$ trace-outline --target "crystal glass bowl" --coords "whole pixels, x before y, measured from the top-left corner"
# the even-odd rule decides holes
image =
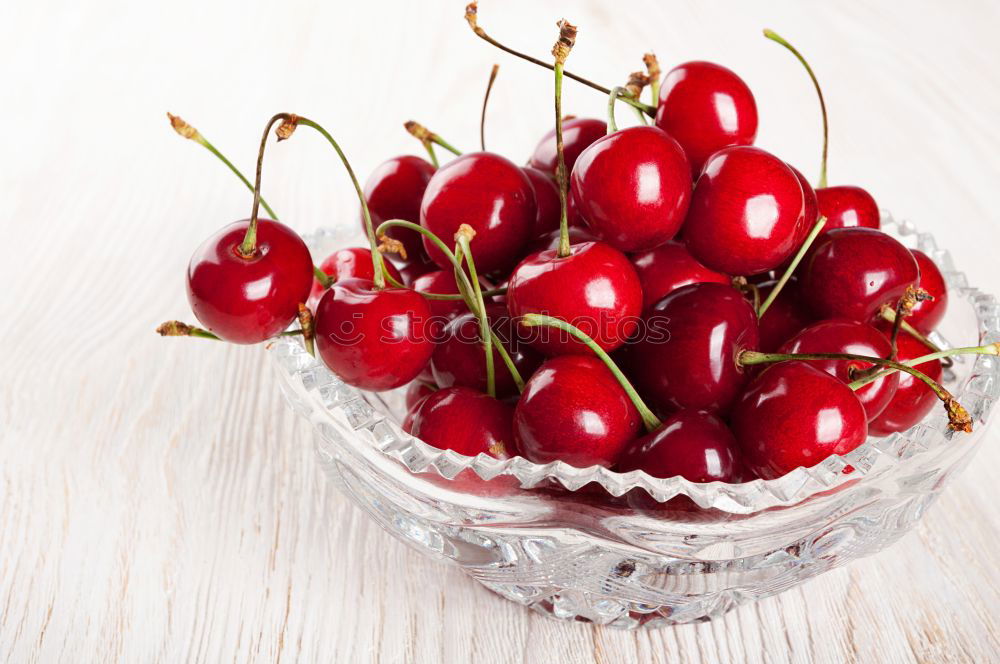
[[[287,404],[312,424],[319,460],[331,479],[391,534],[428,555],[455,565],[498,594],[551,616],[631,628],[711,619],[746,601],[772,595],[834,567],[885,548],[911,528],[951,477],[968,463],[980,443],[1000,387],[1000,357],[960,356],[946,375],[946,383],[973,416],[975,432],[961,435],[948,431],[943,408],[935,408],[925,420],[904,433],[869,440],[851,453],[770,481],[758,480],[738,485],[691,483],[680,478],[655,479],[640,471],[621,474],[597,467],[579,469],[560,462],[538,465],[519,457],[504,461],[481,455],[474,458],[436,449],[403,432],[398,425],[404,413],[402,392],[366,393],[345,384],[308,354],[296,338],[281,338],[268,347]],[[884,230],[930,255],[942,269],[950,289],[949,312],[940,328],[941,344],[969,345],[1000,341],[1000,308],[994,298],[971,287],[929,236],[883,213]],[[336,231],[322,231],[307,239],[318,258],[354,238]]]

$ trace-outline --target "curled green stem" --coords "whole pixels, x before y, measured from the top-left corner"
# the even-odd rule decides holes
[[[254,257],[257,251],[256,244],[259,208],[261,203],[261,190],[262,168],[267,139],[274,124],[280,121],[287,121],[292,115],[287,113],[279,113],[270,118],[262,135],[257,160],[255,181],[253,189],[253,204],[250,219],[244,239],[237,251],[243,257],[248,259]]]
[[[624,87],[616,86],[608,93],[607,118],[607,134],[611,134],[618,131],[618,127],[616,123],[615,114],[615,106],[617,99],[626,100],[630,99],[629,93]]]
[[[645,427],[648,432],[654,431],[662,425],[660,421],[646,405],[638,393],[612,359],[593,339],[573,325],[560,319],[540,314],[526,314],[520,318],[520,323],[529,327],[545,326],[554,328],[568,333],[585,345],[597,355],[612,373],[638,411]]]
[[[901,364],[912,367],[936,360],[940,360],[960,355],[1000,355],[1000,343],[992,343],[981,346],[964,347],[941,350],[902,362]],[[850,383],[850,387],[855,390],[879,379],[896,371],[896,368],[888,368],[871,375],[864,376]]]
[[[496,398],[495,379],[492,336],[483,294],[479,282],[471,249],[472,229],[463,224],[456,235],[456,243],[461,250],[468,269],[468,274],[472,287],[472,295],[475,299],[477,309],[476,314],[479,321],[481,340],[484,348],[487,380],[487,395]]]
[[[780,278],[758,309],[758,318],[762,317],[767,310],[773,303],[779,294],[791,277],[794,271],[803,259],[808,250],[820,233],[825,225],[826,221],[826,217],[820,216],[816,223],[805,240]]]

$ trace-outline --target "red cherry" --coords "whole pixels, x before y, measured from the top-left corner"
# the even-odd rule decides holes
[[[622,345],[637,327],[642,305],[642,289],[634,268],[626,256],[608,245],[598,242],[588,242],[571,246],[570,256],[560,257],[555,249],[528,256],[515,269],[508,284],[507,304],[510,314],[515,318],[531,313],[548,315],[571,323],[593,339],[603,350],[611,350]],[[531,345],[550,355],[569,353],[592,353],[582,343],[553,329],[546,328],[530,335]]]
[[[430,360],[435,383],[441,387],[462,386],[485,392],[487,388],[485,353],[480,338],[479,319],[469,311],[451,320],[444,328],[442,339]],[[527,380],[541,364],[542,359],[538,353],[517,339],[515,327],[503,303],[487,303],[487,315],[492,329],[507,351],[523,379]],[[511,374],[503,363],[498,352],[494,349],[494,371],[496,395],[501,398],[517,394],[517,389]]]
[[[517,451],[526,458],[537,463],[547,463],[559,460],[578,467],[597,465],[609,467],[614,464],[625,445],[635,437],[641,426],[641,420],[638,412],[610,370],[596,357],[571,355],[556,357],[545,362],[527,383],[514,412],[514,433]]]
[[[325,259],[319,266],[320,270],[337,281],[350,278],[357,278],[369,280],[374,280],[374,268],[370,248],[353,247],[336,250]],[[307,305],[313,310],[325,290],[323,286],[314,277]],[[389,262],[385,262],[386,270],[394,278],[402,282],[402,277],[396,267]]]
[[[526,256],[549,250],[557,250],[560,242],[560,232],[558,229],[544,234],[532,241],[528,246]],[[590,231],[585,228],[571,225],[568,229],[568,233],[571,245],[580,244],[587,242],[595,242],[599,240]]]
[[[812,467],[834,454],[846,454],[865,441],[868,429],[865,410],[855,394],[848,386],[833,376],[804,362],[782,362],[765,369],[748,387],[734,405],[730,422],[747,466],[763,479],[777,478],[799,467]]]
[[[819,216],[818,201],[816,191],[800,171],[790,164],[786,164],[796,177],[802,190],[804,203],[803,210],[803,220],[800,224],[799,229],[799,237],[795,244],[797,250],[818,220]],[[825,224],[824,228],[829,228]]]
[[[607,134],[607,126],[604,120],[585,118],[572,118],[563,120],[564,159],[567,172],[571,172],[580,153],[595,141]],[[539,141],[529,162],[530,166],[545,172],[555,174],[558,164],[558,158],[556,144],[556,132],[553,128]]]
[[[942,320],[946,312],[948,303],[948,292],[946,283],[940,270],[931,258],[919,250],[911,250],[918,266],[920,275],[919,286],[926,291],[934,299],[918,301],[905,320],[923,334],[927,334],[934,330]]]
[[[509,268],[516,262],[522,248],[530,238],[536,219],[536,207],[531,183],[523,171],[504,157],[492,153],[481,152],[464,154],[441,167],[430,180],[421,203],[421,225],[450,244],[460,225],[467,224],[477,233],[473,245],[477,269],[484,274]],[[452,265],[443,253],[424,238],[424,246],[431,258],[442,268],[450,269]]]
[[[924,383],[907,373],[900,373],[898,387],[892,399],[879,416],[870,423],[870,431],[872,435],[885,436],[895,432],[902,432],[920,422],[934,407],[938,401],[937,397]],[[900,332],[897,338],[897,359],[902,363],[933,352],[924,344],[905,332]],[[913,367],[940,383],[943,371],[940,361],[935,360]],[[891,325],[883,320],[875,326],[887,334],[891,334]]]
[[[653,432],[631,442],[622,453],[617,466],[620,472],[642,470],[654,477],[665,478],[680,476],[692,482],[703,483],[717,481],[732,483],[741,481],[741,463],[735,438],[723,421],[715,415],[703,411],[681,410],[664,419],[662,427]]]
[[[627,348],[627,363],[638,390],[663,410],[687,409],[705,409],[725,412],[741,391],[746,380],[746,373],[735,361],[739,351],[758,348],[757,318],[752,306],[734,288],[716,283],[701,283],[681,287],[660,300],[644,318],[644,327],[640,340]]]
[[[815,189],[819,213],[826,217],[823,233],[835,229],[861,227],[876,229],[880,229],[880,213],[877,203],[869,193],[860,187],[852,186],[835,186]]]
[[[561,210],[558,189],[556,183],[548,173],[529,167],[522,168],[531,183],[536,203],[536,217],[531,236],[538,236],[559,228]]]
[[[474,390],[464,387],[452,387],[439,390],[425,398],[413,412],[410,433],[432,446],[442,449],[449,449],[468,456],[475,456],[481,453],[505,460],[514,454],[511,448],[513,437],[512,431],[513,407]]]
[[[779,353],[844,353],[877,357],[889,357],[891,347],[888,338],[880,331],[868,324],[844,319],[833,319],[819,322],[804,329],[780,348]],[[897,371],[855,390],[855,394],[864,406],[869,422],[884,410],[896,391],[900,375]],[[811,366],[829,373],[847,384],[856,379],[851,370],[863,370],[874,366],[868,362],[844,360],[810,361]]]
[[[431,312],[424,297],[410,289],[390,288],[376,290],[370,280],[348,279],[336,283],[324,294],[317,307],[315,318],[316,349],[326,366],[346,383],[366,390],[379,391],[400,387],[417,377],[426,366],[434,350],[434,343],[430,334]]]
[[[751,275],[765,272],[780,265],[797,250],[803,236],[802,227],[805,221],[803,191],[795,174],[785,163],[765,151],[751,147],[733,147],[720,150],[709,159],[695,187],[688,218],[684,228],[684,239],[691,254],[708,267],[731,275]]]
[[[432,271],[424,274],[415,279],[412,284],[413,290],[419,293],[426,293],[446,295],[459,295],[454,271],[450,269]],[[460,300],[436,300],[428,299],[427,302],[432,314],[436,318],[447,319],[469,310],[464,301]]]
[[[365,184],[364,192],[374,228],[386,220],[399,219],[419,223],[421,201],[428,183],[436,169],[430,162],[415,156],[399,156],[383,162],[372,172]],[[386,235],[403,243],[408,258],[404,261],[399,254],[393,254],[394,260],[403,262],[420,261],[425,254],[420,234],[408,229],[396,227],[387,230]],[[364,229],[363,215],[360,222]]]
[[[411,286],[418,277],[429,272],[436,271],[440,269],[437,264],[431,261],[426,255],[422,255],[419,260],[412,260],[399,266],[398,270],[405,285]]]
[[[892,237],[877,230],[866,228],[849,228],[830,231],[818,238],[804,260],[801,294],[818,318],[846,318],[867,322],[883,304],[896,302],[910,286],[915,286],[919,278],[919,270],[915,259],[908,249]]]
[[[754,97],[742,79],[729,69],[710,62],[694,61],[679,65],[667,73],[661,85],[659,104],[655,124],[679,141],[687,156],[694,177],[698,176],[709,157],[720,149],[731,146],[752,145],[756,136],[758,120]]]
[[[815,320],[811,312],[802,302],[798,292],[799,288],[797,280],[793,278],[785,286],[758,321],[760,342],[759,347],[762,352],[776,352],[779,347]],[[767,298],[776,283],[775,281],[761,283],[758,287],[761,301]]]
[[[654,249],[632,254],[631,259],[637,271],[643,290],[643,305],[644,311],[649,309],[664,296],[683,286],[708,282],[724,284],[731,284],[731,277],[707,268],[694,258],[682,243],[672,241]]]
[[[436,387],[419,379],[419,378],[412,382],[407,389],[405,396],[405,404],[407,411],[413,410],[416,405],[429,395],[437,391]]]
[[[691,198],[691,181],[690,170],[684,152],[676,140],[657,128],[641,126],[620,130],[597,140],[579,155],[571,174],[571,185],[576,206],[587,225],[597,236],[621,251],[633,251],[652,248],[672,239],[683,223]]]
[[[277,221],[258,219],[256,255],[248,260],[238,253],[247,231],[249,220],[238,221],[226,226],[205,240],[192,254],[187,273],[187,289],[190,306],[200,323],[221,338],[232,343],[253,344],[272,338],[284,330],[296,319],[299,304],[307,301],[312,281],[312,261],[307,246],[294,231]]]

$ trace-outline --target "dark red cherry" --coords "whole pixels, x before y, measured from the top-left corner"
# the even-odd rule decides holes
[[[887,358],[891,350],[889,339],[880,331],[868,324],[846,319],[834,319],[819,322],[804,329],[782,346],[779,353],[844,353]],[[855,394],[864,406],[869,422],[878,416],[885,408],[894,395],[899,382],[899,373],[892,373],[856,390]],[[864,370],[874,366],[869,362],[844,360],[810,361],[811,365],[836,377],[847,385],[858,377],[853,372]]]
[[[905,320],[923,334],[927,334],[934,330],[942,320],[947,310],[948,298],[948,292],[946,283],[940,270],[931,258],[923,252],[915,249],[911,251],[917,263],[920,275],[919,286],[926,291],[933,299],[919,301],[913,308]]]
[[[708,282],[724,284],[731,284],[731,277],[707,268],[691,255],[681,242],[671,241],[656,248],[630,255],[639,277],[643,291],[644,310],[648,310],[658,301],[668,294],[681,287],[695,283],[703,283]]]
[[[328,368],[346,383],[366,390],[379,391],[400,387],[417,377],[426,366],[434,350],[434,343],[430,334],[431,312],[424,297],[410,289],[388,288],[376,290],[371,280],[347,279],[331,286],[320,300],[315,315],[315,339],[317,352]]]
[[[536,203],[536,218],[532,233],[533,237],[541,235],[553,230],[559,230],[561,209],[557,185],[549,173],[530,167],[522,168],[531,183]]]
[[[510,314],[515,318],[531,313],[548,315],[571,323],[589,336],[602,348],[609,351],[622,345],[637,328],[642,306],[642,288],[634,268],[626,255],[599,241],[572,245],[570,256],[559,257],[556,250],[549,250],[526,257],[513,271],[508,285],[507,304]],[[548,355],[571,353],[591,354],[587,347],[567,334],[552,328],[536,328],[529,336],[532,345]]]
[[[803,192],[796,175],[783,161],[764,151],[753,147],[733,147],[720,150],[709,159],[695,187],[687,220],[684,227],[684,239],[691,254],[708,267],[732,275],[753,275],[768,271],[780,265],[797,250],[803,237],[802,228],[805,224]]]
[[[441,269],[424,254],[419,260],[412,260],[399,266],[398,270],[402,278],[403,283],[410,287],[418,277],[427,273]]]
[[[892,399],[879,416],[870,423],[870,431],[872,435],[885,436],[895,432],[902,432],[920,422],[935,406],[938,401],[937,396],[921,381],[906,373],[900,373],[898,387]],[[924,344],[902,331],[897,337],[897,359],[902,363],[933,352]],[[943,371],[940,361],[934,360],[913,367],[940,383]],[[889,322],[883,321],[875,326],[888,335],[891,329]]]
[[[785,286],[758,321],[760,342],[759,347],[762,352],[776,352],[779,347],[815,320],[809,308],[802,302],[798,292],[799,288],[797,280],[793,277]],[[775,280],[758,285],[761,302],[765,300],[775,285]]]
[[[693,176],[697,177],[705,163],[712,154],[725,147],[753,144],[757,132],[758,118],[754,97],[744,81],[731,70],[711,62],[695,61],[681,64],[667,73],[661,85],[659,105],[655,121],[657,126],[675,138],[683,148],[690,163]]]
[[[436,169],[430,162],[415,156],[399,156],[383,162],[372,172],[365,184],[364,193],[374,227],[387,220],[398,219],[419,223],[421,201],[428,183]],[[387,230],[386,235],[403,243],[407,253],[407,260],[403,260],[400,254],[393,254],[393,259],[400,262],[420,261],[425,254],[420,234],[408,229],[396,227]],[[360,222],[364,228],[363,215]]]
[[[880,229],[880,214],[878,206],[873,197],[864,189],[854,186],[833,186],[815,190],[818,205],[819,213],[827,218],[823,233],[834,229],[861,227],[875,229]]]
[[[410,433],[432,446],[442,449],[449,449],[468,456],[475,456],[481,453],[500,459],[507,459],[514,454],[511,448],[513,440],[512,427],[513,407],[474,390],[464,387],[452,387],[439,390],[422,401],[412,417]]]
[[[482,392],[488,390],[484,349],[480,340],[479,320],[470,311],[456,317],[445,326],[442,337],[431,359],[431,366],[435,383],[441,387],[464,386]],[[526,344],[518,340],[515,327],[503,303],[487,303],[487,315],[492,329],[507,351],[523,379],[527,380],[541,364],[542,357]],[[494,348],[494,371],[496,395],[501,398],[517,394],[517,389],[511,374]]]
[[[459,295],[454,270],[446,269],[426,273],[416,278],[412,284],[412,289],[419,293],[427,293],[445,295]],[[442,300],[428,299],[427,303],[434,317],[443,319],[447,319],[469,310],[463,300]]]
[[[421,225],[435,234],[448,245],[454,244],[454,236],[461,224],[469,224],[476,232],[472,247],[478,272],[485,274],[509,268],[515,264],[523,247],[530,238],[536,221],[536,208],[532,185],[524,171],[502,156],[484,152],[465,154],[440,167],[429,182],[421,204]],[[431,258],[442,268],[451,269],[451,264],[443,253],[424,237],[424,246]]]
[[[374,268],[370,249],[361,247],[353,247],[336,250],[320,263],[319,268],[335,281],[351,278],[357,278],[369,280],[374,280]],[[323,286],[314,278],[308,301],[309,308],[313,309],[325,290]],[[396,267],[386,260],[385,265],[388,272],[395,279],[402,281],[402,277]]]
[[[604,120],[585,118],[570,118],[563,120],[564,161],[566,165],[567,173],[571,172],[580,153],[595,141],[607,134],[607,126]],[[530,166],[545,172],[556,174],[558,159],[556,144],[556,132],[553,128],[539,141],[529,162]]]
[[[514,435],[518,452],[530,461],[544,463],[560,460],[577,467],[597,465],[609,467],[614,464],[625,445],[635,437],[642,425],[638,412],[610,370],[598,359],[592,356],[570,355],[547,360],[530,379],[514,411]]]
[[[297,317],[298,305],[307,301],[312,281],[312,261],[307,246],[294,231],[277,221],[258,219],[256,255],[248,260],[237,253],[249,225],[249,220],[238,221],[224,227],[204,241],[192,254],[187,273],[187,287],[188,299],[193,312],[202,325],[226,341],[242,344],[258,343],[273,337],[286,329]]]
[[[868,322],[882,304],[896,302],[910,286],[915,286],[919,279],[919,268],[911,252],[898,241],[881,231],[867,228],[846,228],[829,231],[818,238],[807,255],[802,267],[801,294],[818,318],[845,318]]]
[[[528,246],[526,252],[526,256],[548,250],[557,250],[560,242],[560,232],[558,229],[544,234],[532,241]],[[569,240],[572,245],[588,242],[594,242],[598,241],[595,235],[585,228],[571,225],[568,229]]]
[[[809,233],[809,232],[816,223],[819,217],[818,201],[816,191],[800,171],[790,164],[786,164],[792,171],[798,181],[803,193],[804,206],[803,207],[803,221],[800,225],[799,232],[800,236],[796,242],[796,251]]]
[[[665,478],[680,476],[692,482],[703,483],[715,481],[734,483],[741,481],[741,463],[735,438],[724,422],[715,415],[704,411],[680,410],[664,419],[661,427],[654,432],[632,441],[621,454],[616,468],[621,472],[642,470],[654,477]]]
[[[758,348],[757,318],[753,308],[738,291],[729,286],[715,283],[699,283],[677,289],[658,302],[644,317],[639,340],[627,348],[627,362],[637,389],[663,410],[690,409],[704,409],[725,412],[741,391],[747,378],[745,372],[735,361],[739,351]]]
[[[838,379],[806,362],[781,362],[766,369],[752,381],[733,407],[730,423],[740,447],[745,464],[762,479],[772,479],[782,476],[799,467],[812,467],[834,454],[847,454],[865,441],[868,429],[864,407],[850,388]]]
[[[405,396],[405,404],[407,411],[411,411],[419,402],[437,390],[437,387],[427,382],[421,381],[418,376],[418,379],[412,382],[407,388]]]
[[[597,140],[579,155],[571,175],[572,195],[578,211],[589,228],[601,239],[622,251],[634,251],[653,248],[673,238],[684,222],[690,201],[692,180],[684,152],[676,140],[657,128],[641,126],[620,130]]]

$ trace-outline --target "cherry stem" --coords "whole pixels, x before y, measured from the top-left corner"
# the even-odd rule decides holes
[[[176,132],[183,137],[194,141],[205,148],[215,156],[235,174],[252,193],[254,186],[236,166],[197,130],[179,117],[168,112],[167,116]],[[277,220],[277,215],[261,196],[260,202],[272,219]]]
[[[481,150],[486,152],[485,137],[485,128],[486,112],[491,91],[498,73],[499,68],[499,64],[494,64],[491,71],[483,101],[481,113],[480,126],[480,142]]]
[[[539,66],[554,71],[554,65],[515,50],[499,42],[487,34],[477,23],[477,2],[472,2],[466,8],[465,18],[476,35],[488,43],[503,51]],[[564,71],[565,76],[600,92],[606,95],[610,93],[610,89],[568,71]],[[625,102],[639,109],[650,116],[654,116],[657,108],[632,99],[624,99]]]
[[[483,294],[479,283],[471,249],[471,241],[475,234],[475,230],[463,223],[456,234],[456,258],[460,251],[466,263],[478,310],[476,313],[479,320],[480,335],[484,348],[486,363],[487,387],[487,395],[496,398],[495,378],[492,337]]]
[[[915,328],[903,318],[900,324],[900,328],[905,332],[931,349],[936,352],[942,351],[941,347],[936,344],[926,336]],[[894,309],[889,305],[884,305],[880,311],[881,317],[890,323],[895,324],[897,317]],[[951,361],[947,356],[942,363],[945,367],[953,366]]]
[[[520,323],[529,327],[545,326],[554,328],[568,333],[584,344],[597,355],[612,373],[638,411],[640,415],[647,432],[652,432],[661,427],[662,423],[646,405],[638,393],[612,359],[594,340],[575,326],[563,320],[545,315],[528,313],[519,318]]]
[[[208,330],[179,321],[167,321],[159,325],[156,329],[157,335],[175,337],[181,336],[201,338],[218,341],[222,341],[222,339]],[[305,330],[300,329],[282,332],[278,336],[285,337],[303,335]]]
[[[828,127],[828,116],[822,89],[810,65],[798,50],[782,37],[770,29],[764,29],[763,33],[765,37],[783,46],[793,54],[805,68],[816,90],[821,109],[823,128],[823,143],[820,176],[818,182],[818,188],[823,188],[827,186]]]
[[[261,185],[263,160],[268,136],[273,125],[280,120],[287,121],[292,115],[287,113],[279,113],[270,118],[263,133],[260,144],[257,161],[255,182],[253,190],[253,202],[251,215],[248,227],[242,243],[237,250],[238,255],[246,259],[253,258],[256,254],[256,240],[258,224],[258,217],[261,198],[260,191]]]
[[[615,118],[615,104],[618,99],[625,99],[627,92],[624,87],[616,86],[609,92],[607,110],[607,134],[611,134],[618,131],[618,127]]]
[[[1000,355],[1000,343],[992,343],[981,346],[964,347],[941,350],[902,362],[905,366],[917,366],[931,361],[944,359],[959,355]],[[877,373],[859,378],[850,383],[849,387],[854,390],[864,386],[896,371],[895,367],[881,370]]]
[[[459,290],[464,294],[462,298],[473,314],[479,318],[478,303],[471,295],[474,291],[468,277],[462,268],[459,260],[451,250],[437,235],[418,224],[404,220],[395,219],[383,222],[378,228],[378,233],[383,234],[387,229],[395,227],[406,228],[414,231],[426,237],[444,254],[455,269]],[[511,375],[519,392],[523,392],[525,383],[509,355],[497,336],[491,329],[489,333],[494,346]],[[421,294],[427,296],[426,292]]]
[[[780,278],[758,309],[758,318],[762,317],[767,310],[790,279],[794,271],[803,259],[809,248],[821,232],[826,222],[826,218],[821,215],[805,240]]]
[[[736,361],[739,366],[745,366],[786,361],[809,361],[846,360],[861,361],[894,369],[908,373],[927,385],[944,404],[949,417],[949,426],[954,430],[970,432],[972,428],[971,417],[948,390],[925,374],[907,365],[890,359],[845,353],[807,353],[803,354],[763,353],[744,349],[738,355]]]
[[[562,84],[564,72],[564,63],[572,46],[572,38],[568,46],[562,44],[562,35],[553,50],[555,61],[553,68],[554,74],[554,100],[556,131],[557,165],[556,175],[560,205],[560,237],[557,255],[563,258],[569,256],[571,252],[568,221],[568,177],[564,151],[563,121],[562,110]],[[560,25],[562,34],[562,27],[563,21]],[[575,31],[571,37],[575,38]]]
[[[431,162],[434,167],[438,168],[440,164],[435,152],[432,142],[424,142],[423,145],[429,156]]]
[[[421,124],[411,120],[404,123],[404,127],[411,135],[420,140],[431,155],[436,165],[436,158],[433,151],[432,144],[436,144],[458,156],[462,155],[462,152],[443,139],[437,134],[431,131]]]

